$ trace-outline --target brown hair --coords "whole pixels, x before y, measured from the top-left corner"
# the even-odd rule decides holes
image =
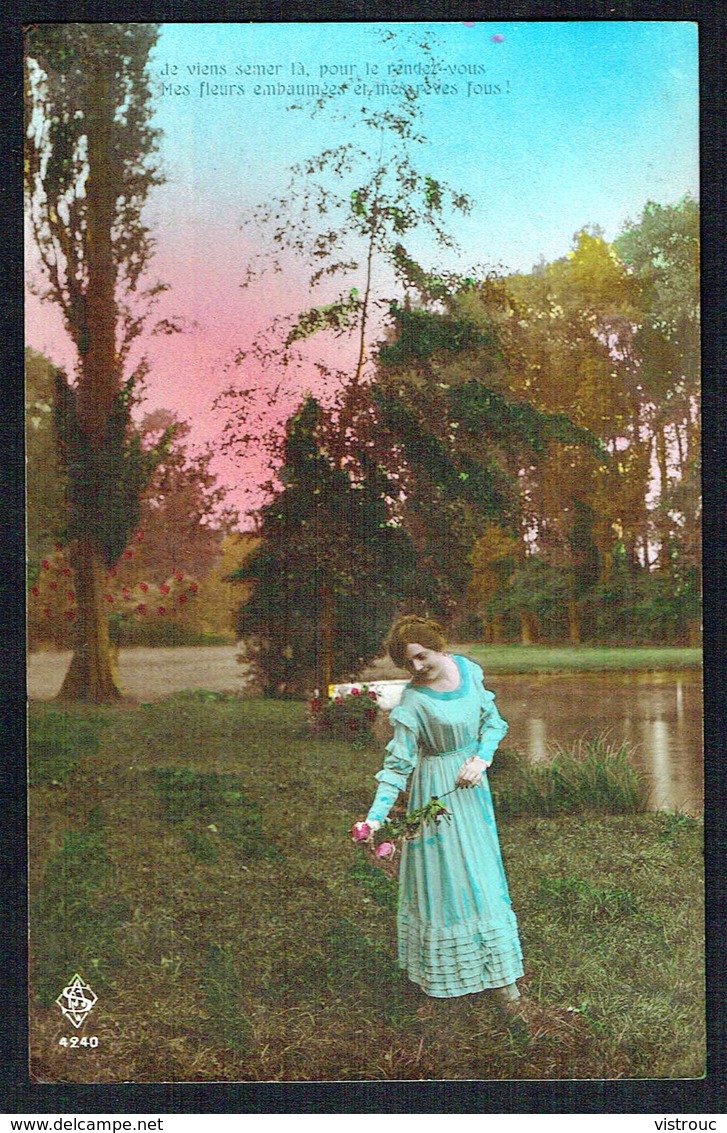
[[[416,615],[406,615],[396,620],[389,633],[386,644],[390,656],[397,667],[406,668],[406,645],[416,643],[437,652],[443,652],[446,645],[446,638],[442,626],[434,620]]]

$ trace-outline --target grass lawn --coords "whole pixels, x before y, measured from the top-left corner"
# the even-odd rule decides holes
[[[500,832],[513,901],[521,926],[530,995],[544,1007],[545,1024],[531,1042],[503,1028],[486,995],[447,1001],[430,1000],[398,973],[395,960],[395,885],[348,841],[349,825],[367,811],[381,752],[309,737],[303,705],[191,692],[148,705],[86,711],[39,703],[31,708],[31,1037],[33,1074],[50,1082],[414,1079],[689,1078],[704,1073],[701,823],[671,814],[502,816]],[[74,1029],[64,1025],[54,998],[77,971],[90,983],[99,1000],[80,1034],[98,1036],[98,1046],[81,1050],[58,1045]],[[546,1023],[552,1005],[575,1007],[569,1018]],[[506,789],[509,760],[502,759],[499,789]]]
[[[461,650],[482,665],[488,673],[574,672],[631,671],[663,671],[699,667],[702,662],[702,649],[687,647],[658,647],[654,646],[636,647],[565,647],[470,644],[452,647],[453,651]]]

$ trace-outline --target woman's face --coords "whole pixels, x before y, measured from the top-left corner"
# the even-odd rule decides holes
[[[445,674],[446,659],[444,654],[425,647],[418,643],[411,643],[406,646],[405,659],[406,666],[413,675],[414,683],[425,684],[432,683]]]

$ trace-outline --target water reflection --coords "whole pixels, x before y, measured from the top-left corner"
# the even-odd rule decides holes
[[[651,785],[649,806],[702,814],[703,799],[702,690],[700,671],[685,672],[531,675],[491,675],[486,684],[497,694],[498,708],[510,724],[509,743],[528,753],[534,761],[544,760],[557,745],[566,746],[579,739],[606,734],[611,744],[629,743],[635,764],[647,774]]]

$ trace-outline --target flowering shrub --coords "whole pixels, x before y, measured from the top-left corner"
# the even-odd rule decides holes
[[[31,641],[47,641],[61,647],[70,647],[73,643],[72,629],[78,617],[77,598],[67,546],[56,545],[56,550],[41,561],[37,581],[29,589],[28,618]],[[159,621],[174,618],[199,589],[197,581],[177,570],[163,582],[141,581],[135,584],[123,585],[117,580],[118,568],[112,567],[106,572],[103,599],[108,610],[112,641],[117,637],[117,627],[126,622]],[[131,561],[134,557],[134,550],[126,549],[120,561]]]
[[[311,729],[315,735],[357,742],[367,742],[373,739],[372,727],[377,717],[377,694],[363,685],[361,689],[353,688],[349,694],[332,696],[327,698],[314,697],[309,704],[308,720]]]

